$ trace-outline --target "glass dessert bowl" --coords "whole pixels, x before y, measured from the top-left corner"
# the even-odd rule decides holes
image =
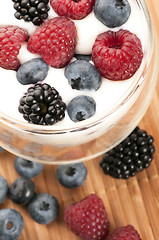
[[[61,96],[67,106],[70,100],[77,95],[87,95],[93,97],[96,102],[96,111],[93,116],[83,121],[75,122],[71,121],[66,111],[65,119],[54,125],[43,126],[27,122],[16,114],[14,114],[14,107],[10,106],[12,99],[17,97],[19,99],[22,94],[29,87],[23,85],[20,89],[21,93],[17,93],[19,90],[19,85],[18,81],[14,82],[11,79],[15,71],[9,70],[1,69],[0,73],[7,79],[0,93],[0,145],[7,150],[12,153],[30,160],[43,162],[49,164],[57,164],[77,162],[91,159],[99,156],[115,146],[130,134],[142,118],[150,103],[156,84],[158,75],[157,42],[155,32],[153,28],[150,16],[145,1],[141,0],[129,0],[132,12],[127,22],[119,27],[109,29],[104,27],[105,31],[110,30],[117,31],[121,29],[127,29],[133,33],[134,25],[136,29],[135,33],[140,39],[142,44],[143,56],[141,64],[133,76],[125,80],[113,81],[109,79],[102,79],[101,87],[96,91],[85,91],[72,90],[65,78],[60,82],[51,82],[48,77],[47,83],[59,90]],[[3,91],[9,85],[11,90],[16,89],[16,94],[12,96],[13,91],[7,92],[7,96],[11,96],[7,104]],[[77,30],[81,31],[80,25],[76,22],[84,20],[74,20],[77,25]],[[91,18],[89,14],[86,19],[88,25]],[[63,67],[59,72],[60,76],[64,73]],[[54,75],[55,70],[51,67],[50,72]],[[79,46],[76,53],[81,54]],[[102,25],[100,33],[104,32],[102,23]],[[76,45],[81,46],[83,40]],[[23,51],[20,55],[26,55]],[[82,54],[86,54],[84,51]]]

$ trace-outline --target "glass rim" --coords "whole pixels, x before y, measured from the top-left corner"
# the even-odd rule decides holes
[[[146,3],[145,0],[135,0],[138,4],[139,8],[143,10],[144,15],[147,22],[149,40],[150,40],[145,60],[146,63],[142,70],[138,79],[135,84],[132,83],[127,90],[123,95],[126,95],[122,101],[105,115],[93,121],[88,122],[84,124],[82,120],[82,126],[76,126],[67,128],[53,129],[52,130],[52,125],[45,126],[43,125],[38,125],[30,123],[24,122],[20,120],[13,118],[5,114],[0,111],[0,122],[12,128],[36,134],[61,134],[69,132],[79,132],[86,129],[91,128],[94,126],[98,125],[102,122],[109,116],[120,109],[135,93],[137,90],[139,86],[141,86],[147,73],[151,58],[153,50],[153,30],[151,17]],[[142,77],[142,82],[141,79],[141,75]],[[134,85],[133,87],[131,86]],[[130,90],[131,87],[131,92]]]

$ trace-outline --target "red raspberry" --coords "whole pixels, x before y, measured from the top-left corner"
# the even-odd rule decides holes
[[[21,65],[19,60],[17,57],[19,53],[19,51],[21,47],[21,43],[28,39],[28,33],[24,30],[16,26],[0,26],[0,67],[11,70],[17,70],[20,66]]]
[[[39,54],[47,64],[51,66],[56,68],[60,68],[66,66],[73,56],[77,40],[77,34],[76,30],[75,25],[72,21],[65,17],[56,17],[47,21],[38,28],[29,39],[28,44],[28,49],[30,52]]]
[[[74,233],[80,237],[85,240],[101,240],[105,239],[108,234],[109,227],[109,223],[107,214],[103,203],[101,199],[95,194],[91,194],[80,202],[72,204],[65,209],[64,215],[64,219],[68,226]]]
[[[55,12],[60,16],[65,16],[73,19],[77,19],[77,20],[81,19],[85,17],[92,11],[94,4],[95,0],[50,0],[50,3]]]
[[[141,240],[141,239],[138,233],[133,226],[129,225],[126,226],[118,228],[111,233],[108,237],[107,240]]]
[[[133,75],[137,70],[140,66],[143,56],[142,46],[139,38],[134,34],[127,30],[122,30],[122,29],[116,32],[112,31],[108,31],[98,35],[93,46],[92,53],[92,59],[97,69],[98,69],[102,76],[111,80],[124,80],[129,78],[133,76]]]

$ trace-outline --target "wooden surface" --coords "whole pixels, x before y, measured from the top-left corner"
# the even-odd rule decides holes
[[[122,225],[131,224],[139,231],[143,240],[159,240],[159,229],[158,225],[159,221],[159,145],[159,81],[150,106],[148,110],[140,124],[140,127],[146,129],[148,133],[153,135],[155,139],[155,144],[156,150],[153,162],[150,167],[129,180],[116,180],[103,174],[99,164],[100,158],[85,163],[88,169],[88,176],[84,185],[76,190],[68,190],[60,186],[56,179],[55,174],[56,166],[46,166],[42,174],[34,179],[37,192],[47,192],[53,195],[58,199],[60,206],[60,214],[57,220],[47,226],[38,224],[33,221],[29,215],[26,208],[13,204],[9,198],[4,203],[0,205],[0,208],[6,208],[10,207],[16,209],[23,215],[25,226],[21,236],[19,240],[75,240],[80,239],[68,230],[63,221],[63,211],[66,206],[71,203],[79,200],[92,193],[97,193],[103,200],[109,216],[111,230]],[[5,151],[0,154],[0,174],[7,178],[9,185],[19,176],[13,168],[14,156]],[[147,0],[148,5],[159,35],[159,16],[158,12],[159,4],[159,0]]]

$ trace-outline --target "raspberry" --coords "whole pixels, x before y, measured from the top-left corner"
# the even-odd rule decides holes
[[[50,0],[50,3],[55,12],[60,16],[64,16],[68,17],[72,19],[77,19],[77,20],[81,19],[85,17],[92,11],[94,4],[95,0]]]
[[[95,194],[91,194],[81,201],[77,203],[72,204],[65,209],[64,215],[64,219],[70,229],[78,236],[85,240],[101,240],[105,239],[108,234],[109,228],[109,222],[107,214],[103,203],[101,199]]]
[[[127,30],[122,29],[116,32],[112,31],[108,31],[98,35],[93,46],[92,51],[92,59],[95,65],[103,77],[107,78],[111,80],[124,80],[128,79],[134,75],[134,74],[140,66],[143,56],[142,46],[139,38],[134,34]]]
[[[28,49],[30,52],[39,54],[47,64],[51,66],[56,68],[60,68],[66,66],[71,59],[73,57],[76,44],[77,33],[76,30],[75,25],[72,21],[65,17],[56,17],[54,18],[49,20],[42,24],[42,26],[37,29],[29,39],[28,44]]]
[[[108,237],[107,240],[141,240],[141,239],[138,233],[134,227],[130,225],[126,225],[128,226],[125,226],[118,228],[111,233]]]
[[[104,155],[102,160],[100,163],[104,173],[116,178],[120,178],[127,179],[130,177],[132,177],[138,172],[150,166],[151,161],[152,161],[155,150],[153,143],[154,140],[152,136],[147,134],[147,132],[137,127],[134,130],[127,138],[114,148],[108,152]]]
[[[21,65],[19,60],[17,57],[19,53],[19,51],[21,47],[21,43],[27,40],[28,36],[28,33],[24,30],[16,26],[1,26],[0,29],[0,67],[10,70],[17,70],[20,66]]]

